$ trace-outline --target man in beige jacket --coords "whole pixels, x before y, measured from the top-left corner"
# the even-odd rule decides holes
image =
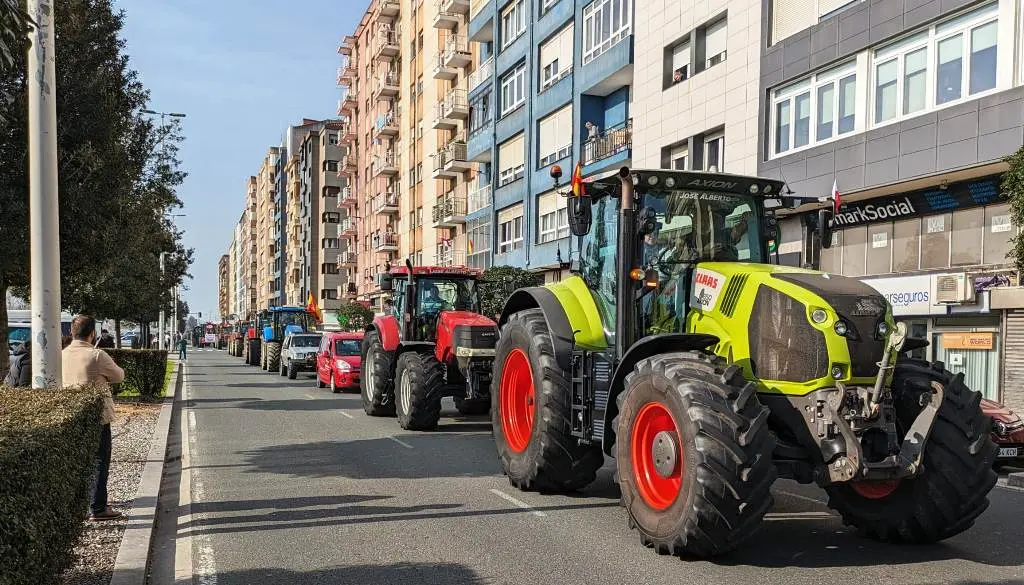
[[[96,337],[96,319],[87,315],[78,315],[73,319],[71,328],[72,342],[62,351],[62,370],[64,386],[77,386],[91,383],[104,391],[104,403],[101,417],[102,429],[101,440],[91,506],[90,520],[113,520],[123,516],[108,505],[107,485],[112,447],[111,424],[114,419],[114,405],[109,385],[122,382],[126,376],[124,372],[104,350],[94,348]]]

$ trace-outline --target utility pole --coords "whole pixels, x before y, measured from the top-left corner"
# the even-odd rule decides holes
[[[159,314],[158,331],[158,349],[162,350],[166,349],[164,340],[165,330],[165,311],[162,306]],[[161,280],[163,279],[165,271],[165,257],[168,252],[160,252],[159,263],[161,276]]]
[[[57,161],[54,8],[52,0],[27,0],[27,12],[36,21],[29,34],[30,46],[27,59],[30,233],[32,361],[32,388],[59,387],[62,382],[60,311],[61,301],[59,222],[59,206]]]

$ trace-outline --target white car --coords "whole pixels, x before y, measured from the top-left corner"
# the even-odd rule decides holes
[[[299,371],[316,373],[316,356],[321,340],[321,333],[294,333],[286,337],[281,348],[280,371],[281,376],[286,376],[290,379],[296,379]]]

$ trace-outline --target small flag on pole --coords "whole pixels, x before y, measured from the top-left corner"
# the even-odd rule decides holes
[[[841,204],[841,196],[840,192],[838,188],[837,180],[834,180],[831,196],[834,206],[834,213],[838,214]]]
[[[583,181],[583,174],[582,170],[583,166],[581,161],[578,161],[575,168],[571,181],[571,186],[574,197],[580,197],[585,196],[585,187]]]

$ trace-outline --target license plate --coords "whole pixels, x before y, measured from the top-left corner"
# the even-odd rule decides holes
[[[1002,448],[999,448],[998,455],[999,458],[1014,458],[1018,457],[1019,449],[1018,447],[1006,447]]]

